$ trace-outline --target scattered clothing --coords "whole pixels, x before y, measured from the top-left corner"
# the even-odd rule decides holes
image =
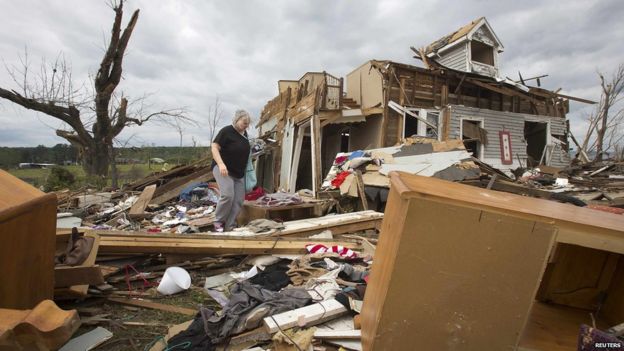
[[[357,258],[357,253],[350,249],[346,247],[339,245],[335,245],[330,247],[320,244],[310,244],[305,247],[310,253],[315,254],[321,254],[329,252],[331,253],[335,253],[341,256],[351,258]]]
[[[334,164],[339,166],[340,165],[341,165],[349,159],[350,158],[346,155],[340,155],[342,156],[337,156],[334,161]]]
[[[348,157],[349,160],[353,160],[354,158],[363,157],[365,154],[365,152],[361,150],[357,150],[352,152],[351,153]]]
[[[278,292],[271,291],[246,281],[234,285],[231,290],[231,298],[219,316],[214,310],[201,307],[199,318],[203,319],[204,330],[213,344],[219,343],[232,334],[237,334],[258,327],[266,316],[296,309],[307,305],[311,300],[307,291],[299,288],[288,288]]]
[[[265,206],[276,207],[281,206],[294,205],[304,203],[300,195],[295,193],[276,192],[272,194],[267,194],[255,201],[257,204]]]
[[[287,274],[294,285],[297,286],[305,284],[308,280],[322,276],[328,272],[325,268],[313,266],[311,262],[311,257],[307,255],[293,261],[289,266],[290,269],[288,270]]]
[[[252,190],[245,195],[245,200],[250,201],[255,201],[261,197],[265,195],[265,190],[261,187],[257,187]]]
[[[281,264],[277,263],[266,267],[265,270],[260,272],[255,276],[248,281],[252,283],[261,286],[267,289],[273,291],[278,291],[285,287],[289,285],[290,281],[290,277],[286,273],[289,269],[288,264]]]
[[[55,257],[55,263],[72,266],[81,265],[88,257],[92,249],[94,241],[94,238],[90,237],[80,236],[78,229],[74,227],[66,248],[65,252]]]
[[[199,312],[198,314],[187,329],[177,334],[168,340],[167,344],[171,346],[176,345],[189,345],[184,350],[193,351],[211,351],[216,349],[216,346],[212,342],[209,336],[205,332],[203,320]]]
[[[336,177],[332,180],[331,181],[331,185],[335,188],[341,187],[340,186],[345,180],[345,179],[352,173],[348,171],[344,171],[336,175]]]
[[[353,282],[360,282],[364,281],[364,278],[368,275],[368,271],[362,269],[358,269],[354,266],[346,263],[341,264],[341,270],[339,276],[341,278]]]
[[[255,233],[260,233],[267,232],[273,230],[281,230],[286,227],[281,223],[276,222],[272,220],[266,219],[256,219],[248,223],[246,227],[250,230]]]

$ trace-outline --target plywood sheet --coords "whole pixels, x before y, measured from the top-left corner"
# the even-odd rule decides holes
[[[56,196],[52,194],[46,194],[5,172],[0,169],[0,216],[0,282],[0,308],[31,309],[44,299],[51,299],[53,294],[54,278],[54,261],[56,221]]]
[[[524,327],[555,233],[553,226],[547,223],[495,212],[473,203],[469,206],[441,201],[434,196],[421,197],[409,190],[418,188],[405,187],[408,177],[393,180],[391,190],[362,313],[363,346],[365,350],[411,350],[416,343],[422,350],[501,350],[514,348]]]
[[[603,212],[542,199],[538,199],[473,187],[433,178],[406,175],[399,172],[394,175],[397,180],[401,180],[401,192],[404,197],[424,196],[438,198],[442,201],[460,205],[476,207],[529,219],[552,222],[558,228],[557,241],[582,246],[618,253],[624,254],[624,216]]]

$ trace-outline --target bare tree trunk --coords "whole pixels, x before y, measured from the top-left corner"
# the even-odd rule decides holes
[[[111,185],[113,189],[118,189],[118,171],[116,161],[116,153],[115,149],[113,145],[111,145],[110,148],[110,160],[111,180],[112,184]]]
[[[602,161],[603,157],[603,147],[604,139],[607,129],[607,125],[609,113],[611,99],[610,98],[612,87],[609,83],[605,86],[604,76],[600,75],[601,81],[601,86],[603,91],[603,95],[601,99],[601,106],[602,108],[599,116],[600,128],[597,129],[596,154],[595,161]]]

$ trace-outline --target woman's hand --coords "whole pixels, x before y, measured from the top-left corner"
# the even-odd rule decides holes
[[[226,165],[223,163],[219,164],[218,163],[219,170],[221,175],[225,177],[229,176],[228,175],[228,171]]]

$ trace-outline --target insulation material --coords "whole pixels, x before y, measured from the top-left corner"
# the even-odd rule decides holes
[[[470,159],[470,154],[464,150],[460,151],[455,151],[435,153],[421,155],[398,157],[394,157],[395,164],[383,164],[379,172],[385,176],[392,171],[399,171],[426,176],[432,176],[437,172],[445,169],[466,159]]]

